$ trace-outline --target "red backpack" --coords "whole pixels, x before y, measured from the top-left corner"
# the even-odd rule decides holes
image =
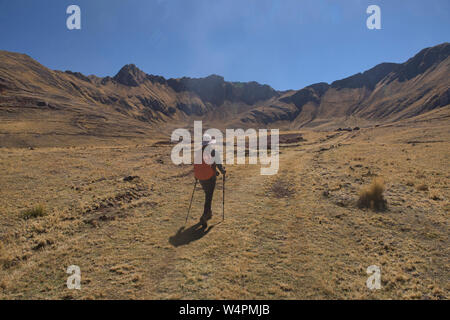
[[[200,164],[194,164],[194,174],[196,179],[201,180],[208,180],[214,176],[215,175],[215,171],[213,168],[213,166],[206,163],[204,158],[210,158],[209,155],[205,155],[205,157],[203,157],[203,152],[201,152],[202,154],[202,163]]]

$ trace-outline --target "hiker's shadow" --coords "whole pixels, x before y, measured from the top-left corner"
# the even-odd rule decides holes
[[[199,223],[198,223],[186,229],[183,227],[180,228],[175,235],[169,238],[169,243],[176,247],[188,244],[192,242],[200,239],[210,232],[214,226],[212,226],[205,228]]]

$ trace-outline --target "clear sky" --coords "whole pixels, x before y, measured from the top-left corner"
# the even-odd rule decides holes
[[[52,69],[78,71],[87,75],[112,76],[125,64],[134,63],[145,72],[166,77],[202,77],[212,74],[219,74],[229,81],[256,81],[270,85],[278,90],[297,89],[316,82],[331,82],[370,68],[381,62],[403,62],[423,48],[450,41],[450,0],[369,0],[125,0],[0,0],[0,49],[25,53]],[[66,26],[66,9],[71,3],[81,7],[81,30],[68,30]],[[381,7],[381,30],[368,30],[366,9],[371,3]]]

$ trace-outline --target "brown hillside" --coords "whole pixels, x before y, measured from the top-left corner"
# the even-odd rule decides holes
[[[434,47],[425,49],[403,64],[383,63],[369,70],[332,83],[318,83],[296,91],[279,92],[266,85],[251,82],[247,83],[229,82],[216,75],[198,79],[187,78],[169,79],[144,73],[133,64],[126,65],[113,77],[100,78],[69,71],[64,72],[50,70],[26,55],[0,50],[0,146],[58,145],[70,142],[78,143],[109,138],[140,139],[171,131],[175,127],[192,125],[193,119],[203,119],[207,126],[224,127],[275,127],[287,129],[298,129],[304,127],[335,129],[340,126],[356,125],[361,126],[381,122],[390,122],[416,116],[450,103],[450,83],[448,75],[450,70],[450,43],[445,43]]]

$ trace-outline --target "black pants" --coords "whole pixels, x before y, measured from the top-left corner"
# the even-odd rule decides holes
[[[204,207],[203,216],[206,217],[210,216],[212,213],[211,207],[213,195],[216,183],[216,176],[214,175],[213,177],[208,180],[199,180],[202,187],[205,193],[205,200]]]

